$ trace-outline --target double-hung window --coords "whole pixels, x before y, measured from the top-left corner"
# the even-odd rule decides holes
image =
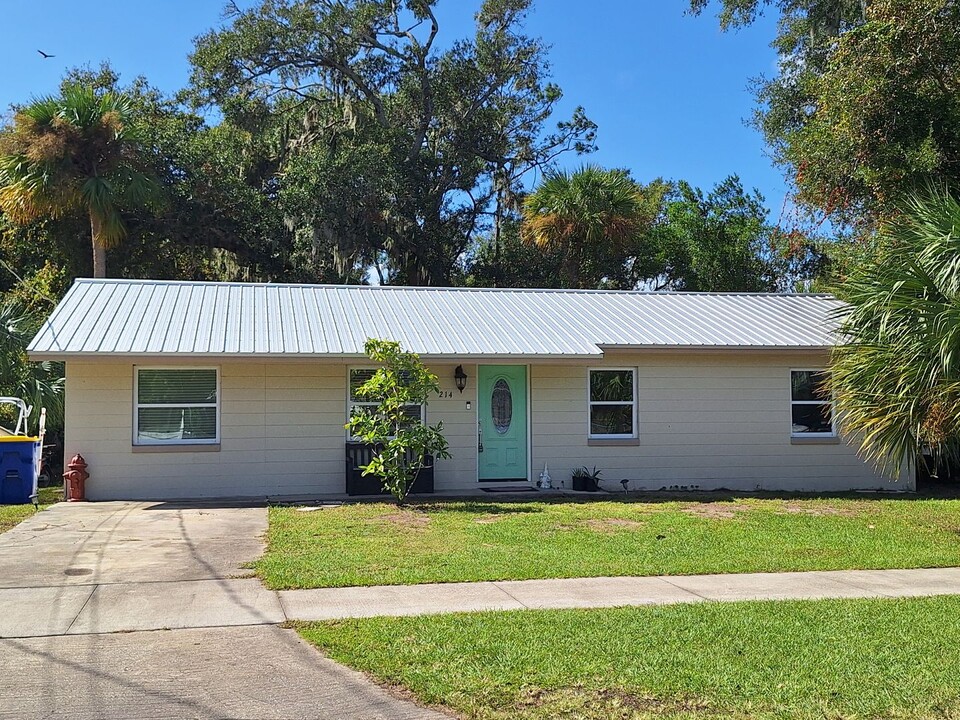
[[[135,371],[134,404],[134,445],[215,444],[219,442],[219,371],[215,368],[160,368],[136,367]]]
[[[348,419],[353,416],[355,408],[375,408],[380,404],[376,398],[359,396],[357,390],[373,376],[376,370],[372,368],[351,368],[349,372],[349,386]],[[404,406],[404,414],[410,418],[410,422],[424,422],[424,409],[422,405],[417,404]]]
[[[828,386],[829,372],[822,370],[791,370],[791,435],[795,437],[835,436],[833,401]]]
[[[636,370],[631,368],[589,369],[589,437],[597,439],[624,439],[637,437],[637,407]]]

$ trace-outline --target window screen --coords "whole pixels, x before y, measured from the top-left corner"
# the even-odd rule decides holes
[[[594,437],[636,437],[636,408],[635,371],[631,369],[603,369],[589,371],[589,403],[590,421],[589,436]]]
[[[791,434],[795,436],[818,435],[834,435],[832,398],[828,389],[829,373],[822,370],[793,370],[791,374]]]
[[[357,390],[366,382],[372,378],[377,370],[370,368],[351,368],[349,376],[348,421],[356,410],[362,408],[375,409],[379,404],[376,398],[359,396]],[[424,414],[422,405],[406,405],[403,412],[410,418],[410,422],[422,422]]]
[[[136,380],[135,444],[171,444],[214,443],[219,440],[218,425],[218,371],[212,368],[166,369],[138,368]]]

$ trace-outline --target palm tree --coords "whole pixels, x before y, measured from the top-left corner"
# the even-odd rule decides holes
[[[72,84],[66,86],[59,97],[45,97],[36,99],[16,113],[13,123],[0,136],[0,208],[12,222],[24,224],[43,218],[55,219],[75,211],[82,211],[89,219],[93,251],[94,277],[106,277],[106,250],[117,245],[127,235],[119,208],[151,202],[159,197],[159,186],[150,174],[143,170],[139,138],[132,121],[132,105],[129,97],[111,92],[99,94],[90,86]]]
[[[906,461],[925,464],[925,452],[936,465],[944,461],[956,468],[960,457],[960,203],[945,189],[935,189],[907,201],[900,217],[878,233],[878,251],[854,268],[837,293],[851,305],[843,318],[841,333],[846,342],[834,350],[832,381],[838,422],[843,432],[858,440],[865,455],[895,475]]]
[[[625,244],[632,240],[649,221],[650,212],[639,187],[625,172],[588,165],[572,173],[557,171],[548,173],[536,190],[526,197],[523,204],[523,223],[521,235],[526,241],[544,249],[562,247],[564,251],[563,286],[579,288],[585,287],[584,262],[593,253],[612,254],[620,252]]]

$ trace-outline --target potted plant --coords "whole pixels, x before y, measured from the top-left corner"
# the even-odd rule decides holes
[[[572,490],[586,492],[596,492],[600,490],[599,481],[603,471],[599,471],[595,465],[592,470],[588,470],[585,466],[572,470]]]

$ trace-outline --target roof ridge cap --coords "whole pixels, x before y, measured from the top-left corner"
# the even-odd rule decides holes
[[[406,291],[476,293],[531,293],[577,295],[622,295],[652,297],[687,297],[691,296],[708,297],[810,298],[837,299],[832,293],[776,292],[729,292],[593,289],[468,287],[441,286],[360,285],[352,284],[228,281],[119,278],[76,278],[73,284],[130,284],[153,285],[186,285],[216,287],[261,287],[339,290],[384,291],[401,292]]]

